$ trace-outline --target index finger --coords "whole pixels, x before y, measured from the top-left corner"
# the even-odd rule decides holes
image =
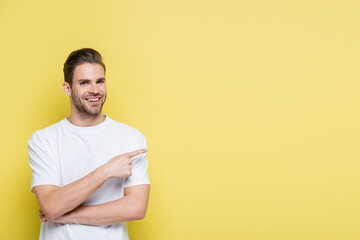
[[[147,152],[147,149],[143,148],[145,149],[140,149],[127,153],[128,157],[131,158],[136,156]]]

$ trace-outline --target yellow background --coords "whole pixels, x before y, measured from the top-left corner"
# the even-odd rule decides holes
[[[1,132],[0,142],[1,150],[0,182],[1,188],[0,239],[37,239],[39,231],[38,208],[34,195],[29,192],[31,171],[28,162],[27,142],[32,132],[61,120],[69,114],[69,100],[62,91],[62,66],[69,53],[78,48],[91,47],[101,52],[108,69],[107,74],[108,99],[103,111],[113,119],[126,123],[140,130],[148,138],[149,156],[149,171],[152,184],[148,211],[145,220],[129,223],[131,240],[238,239],[249,240],[270,239],[279,240],[360,239],[360,165],[359,161],[360,125],[359,63],[360,49],[360,1],[273,0],[237,1],[233,0],[75,1],[20,1],[2,0],[0,4]]]

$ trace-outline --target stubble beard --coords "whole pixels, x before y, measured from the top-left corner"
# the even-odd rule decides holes
[[[87,108],[85,104],[85,102],[86,100],[81,101],[80,97],[76,96],[77,95],[72,95],[71,97],[76,108],[78,112],[82,118],[87,119],[95,117],[101,113],[103,105],[104,105],[106,99],[106,95],[101,96],[101,104],[97,111],[91,111],[91,109]],[[100,97],[100,95],[95,95],[97,96],[91,96],[94,97]]]

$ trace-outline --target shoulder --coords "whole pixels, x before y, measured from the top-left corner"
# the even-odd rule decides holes
[[[124,123],[119,122],[112,120],[111,125],[112,125],[111,132],[113,135],[114,133],[118,136],[121,136],[122,139],[125,139],[127,145],[130,146],[135,149],[139,148],[143,148],[147,146],[147,141],[145,137],[139,130]]]
[[[34,132],[32,134],[29,139],[29,143],[32,142],[39,142],[49,140],[55,138],[57,138],[56,137],[61,126],[61,122],[63,121],[60,121],[56,123],[42,129],[37,130]]]
[[[131,137],[144,137],[142,133],[137,129],[132,127],[127,124],[123,123],[110,119],[111,123],[111,130],[115,131],[119,131],[123,134],[126,134]]]

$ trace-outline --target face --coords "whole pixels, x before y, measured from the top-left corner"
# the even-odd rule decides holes
[[[104,102],[105,103],[107,91],[106,92],[105,75],[104,70],[102,66],[98,64],[94,63],[85,63],[76,67],[74,71],[72,87],[68,86],[70,89],[70,95],[73,106],[76,110],[82,117],[89,118],[94,117],[101,113]]]

